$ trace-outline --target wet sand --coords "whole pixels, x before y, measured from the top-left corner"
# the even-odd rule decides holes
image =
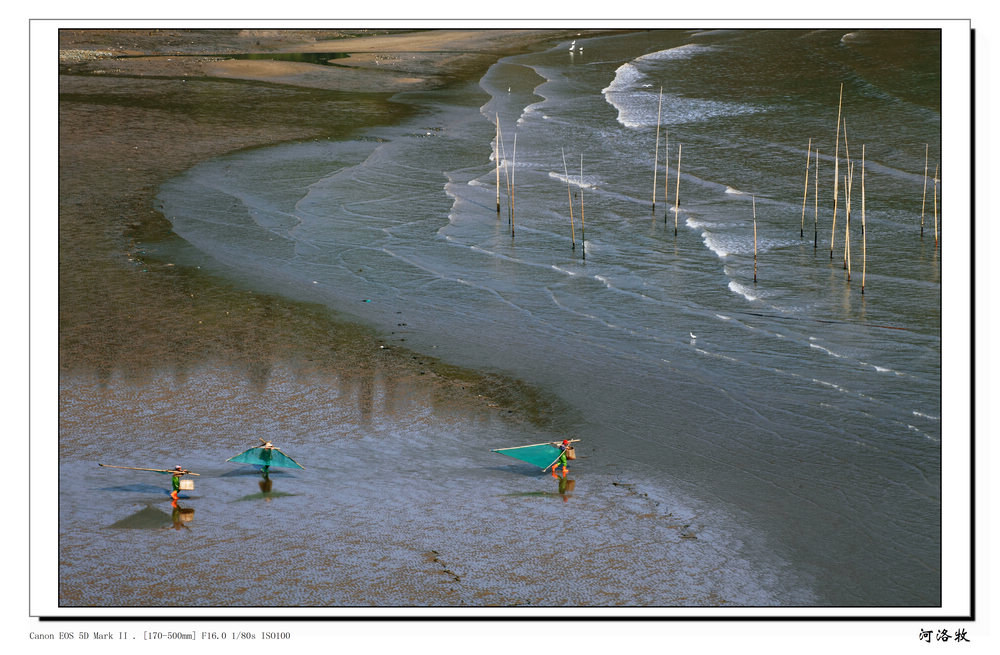
[[[740,559],[717,519],[669,498],[653,498],[639,481],[586,465],[598,452],[583,446],[571,477],[557,479],[489,452],[489,448],[559,439],[573,430],[573,418],[559,399],[499,373],[467,370],[406,349],[399,334],[379,334],[323,307],[262,294],[164,255],[185,248],[153,203],[159,185],[202,160],[239,150],[298,140],[341,138],[358,129],[400,121],[405,109],[389,100],[396,90],[434,88],[479,77],[497,58],[569,34],[552,31],[435,31],[359,36],[318,32],[158,31],[68,31],[61,33],[59,179],[59,608],[68,609],[195,607],[277,608],[722,606],[774,604],[767,576]],[[259,475],[224,461],[261,438],[272,440],[308,470],[275,473],[273,490],[258,487]],[[202,473],[193,492],[170,511],[169,481],[155,474],[118,472],[96,466],[104,464],[165,468],[179,464]],[[333,66],[299,62],[234,59],[232,53],[280,51],[353,53]],[[279,562],[291,578],[272,578],[259,567]]]
[[[517,382],[475,376],[399,350],[380,350],[378,335],[332,316],[328,310],[252,293],[149,255],[152,245],[175,238],[166,219],[152,205],[159,184],[204,159],[239,150],[294,140],[338,138],[362,127],[397,121],[405,110],[388,100],[393,91],[432,88],[479,74],[498,57],[558,36],[559,32],[519,31],[434,31],[356,36],[331,31],[175,30],[65,30],[60,33],[59,182],[59,355],[61,372],[88,371],[105,381],[115,374],[143,380],[163,370],[185,370],[213,359],[233,364],[250,377],[289,357],[307,359],[332,373],[352,370],[406,377],[431,373],[439,384],[466,388],[470,402],[534,404]],[[358,52],[336,67],[291,62],[235,60],[227,54],[277,51]]]
[[[458,431],[547,434],[559,412],[558,401],[503,375],[461,369],[399,347],[400,341],[334,316],[327,308],[260,294],[154,254],[178,239],[152,202],[159,184],[202,160],[230,152],[295,140],[339,138],[361,128],[400,120],[404,109],[388,100],[396,90],[437,87],[479,75],[499,57],[559,36],[556,32],[428,32],[356,37],[320,32],[156,31],[63,31],[60,36],[59,177],[60,556],[59,605],[65,607],[228,605],[389,605],[522,604],[522,598],[499,585],[489,599],[458,598],[447,584],[423,588],[422,577],[396,576],[395,588],[358,582],[291,597],[287,585],[240,596],[240,577],[196,598],[159,585],[121,577],[121,554],[104,552],[136,537],[109,536],[107,530],[153,502],[166,509],[157,487],[163,480],[110,475],[95,466],[95,448],[111,464],[156,467],[181,462],[233,483],[223,459],[264,436],[281,442],[315,471],[330,452],[316,449],[317,431],[346,445],[375,436],[389,445],[361,446],[364,465],[340,480],[368,490],[344,495],[342,507],[360,503],[357,544],[391,538],[435,572],[436,556],[413,532],[386,524],[372,532],[364,516],[385,510],[400,517],[398,494],[408,494],[404,444],[388,442],[403,433],[413,444],[419,431],[440,432],[446,422]],[[228,54],[279,50],[354,52],[346,66],[230,59]],[[242,542],[239,528],[219,531],[223,546],[185,545],[208,579],[222,575],[217,556]],[[136,551],[128,568],[143,571],[169,543],[158,539]],[[403,502],[404,515],[441,505],[432,485],[422,502]],[[328,490],[316,488],[321,472],[299,478],[320,497]],[[345,559],[347,570],[369,564],[365,553]],[[417,522],[421,533],[442,536],[439,524]],[[292,531],[287,539],[318,540],[322,535]],[[219,504],[227,493],[218,482],[210,493]],[[220,523],[200,520],[193,529]],[[380,492],[402,481],[404,489]],[[201,501],[201,517],[213,506]],[[261,499],[269,504],[284,492]]]

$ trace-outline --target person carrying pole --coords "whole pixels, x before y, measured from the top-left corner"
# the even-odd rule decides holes
[[[568,459],[567,454],[571,449],[570,442],[565,439],[558,446],[561,452],[558,458],[551,468],[551,473],[553,477],[557,477],[556,469],[560,466],[562,467],[562,474],[564,478],[568,472]]]
[[[172,486],[171,496],[172,500],[177,500],[180,489],[180,477],[190,472],[185,470],[178,464],[172,472],[172,478],[171,482]]]

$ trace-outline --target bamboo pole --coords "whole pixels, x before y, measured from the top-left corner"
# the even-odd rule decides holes
[[[848,169],[848,174],[853,181],[853,166],[849,154],[849,147],[846,124],[846,117],[843,122],[843,130],[845,150],[845,163]],[[845,235],[849,234],[850,208],[850,197],[849,194],[846,198],[845,229]],[[847,261],[849,250],[849,245],[846,235],[845,240],[843,263],[845,270],[849,267]],[[845,190],[846,194],[850,192]]]
[[[809,171],[811,156],[811,138],[810,136],[807,147],[807,160],[805,170],[805,175],[804,190],[800,223],[800,238],[804,238],[804,219],[808,190]]]
[[[818,169],[819,163],[819,150],[815,151],[814,193],[814,253],[818,248],[818,185],[819,173]]]
[[[122,469],[154,472],[161,473],[167,473],[179,476],[182,475],[193,475],[200,476],[200,474],[185,469],[180,471],[176,470],[145,468],[123,466],[109,465],[99,463],[98,465],[102,467],[115,468]]]
[[[522,446],[508,447],[495,449],[491,449],[491,452],[497,452],[501,450],[508,450],[520,448],[525,448],[544,445],[553,445],[558,446],[562,441],[553,441],[551,442],[546,442],[526,445]],[[568,439],[567,441],[570,443],[580,442],[580,439]]]
[[[575,250],[575,225],[573,211],[573,205],[570,181],[569,178],[564,149],[563,147],[562,152],[562,157],[564,165],[564,171],[566,179],[571,223],[571,228],[572,250]]]
[[[669,207],[669,131],[665,129],[665,161],[664,184],[664,222],[666,223]]]
[[[580,192],[579,190],[581,209],[581,229],[582,251],[582,257],[585,261],[586,255],[585,223],[583,192],[583,188],[584,184],[583,179],[583,152],[581,155]]]
[[[924,176],[923,193],[921,211],[921,221],[920,225],[921,229],[921,238],[923,237],[924,227],[924,221],[926,197],[928,170],[929,144],[925,144],[925,163]]]
[[[497,165],[496,170],[496,206],[498,220],[501,212],[500,201],[500,125],[499,116],[497,112],[496,116],[497,120],[496,125],[496,161]]]
[[[652,200],[652,211],[655,215],[656,191],[657,167],[658,161],[658,146],[660,125],[662,104],[662,87],[661,85],[659,97],[658,114],[656,132],[656,143],[654,153],[654,166],[653,177]]]
[[[844,118],[842,122],[843,128],[843,132],[845,151],[845,164],[849,167],[851,163],[851,159],[849,155],[849,146],[848,135],[846,125],[846,118]]]
[[[754,245],[754,283],[758,282],[757,281],[757,226],[755,204],[755,196],[752,196],[753,208],[753,223]]]
[[[849,232],[851,213],[850,180],[849,182],[849,171],[844,177],[845,201],[845,238],[843,257],[843,268],[848,271],[847,275],[850,280],[850,273],[848,269],[849,237]],[[852,167],[848,164],[848,170]]]
[[[675,211],[674,218],[675,216],[674,234],[676,237],[678,230],[679,197],[680,175],[682,144],[678,144],[678,153],[675,196]]]
[[[514,237],[515,233],[515,191],[514,178],[516,171],[516,151],[517,135],[515,131],[513,146],[511,169],[511,188],[509,205],[510,203],[510,214],[511,236]]]
[[[847,175],[845,172],[844,177],[844,221],[846,222],[851,220],[851,199],[847,192]],[[847,271],[847,251],[845,248],[844,253],[844,270]],[[849,282],[851,278],[851,274],[848,270],[847,278]]]
[[[866,219],[865,196],[865,146],[863,143],[862,158],[861,181],[861,194],[862,203],[861,207],[862,225],[862,253],[863,257],[862,280],[861,294],[864,296],[866,279]]]
[[[937,202],[938,178],[938,173],[939,167],[937,164],[935,168],[934,181],[934,224],[935,246],[938,246],[938,206]]]
[[[508,196],[508,216],[509,224],[511,221],[511,203],[510,201],[512,193],[511,180],[510,172],[508,167],[506,155],[502,137],[502,130],[500,130],[498,124],[498,134],[500,134],[501,142],[501,151],[504,163],[505,181],[506,181]]]
[[[845,239],[844,268],[847,272],[847,281],[851,280],[850,242],[850,224],[852,212],[851,203],[851,198],[853,179],[853,165],[848,166],[849,172],[845,176],[845,195],[846,199],[845,226]]]
[[[840,99],[838,103],[838,111],[836,133],[835,168],[834,197],[834,205],[831,231],[830,254],[830,259],[833,259],[835,235],[836,222],[838,206],[839,172],[839,140],[843,90],[843,83],[840,84]]]

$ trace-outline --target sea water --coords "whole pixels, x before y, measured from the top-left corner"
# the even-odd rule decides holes
[[[711,508],[743,562],[774,577],[767,593],[748,593],[737,602],[786,605],[933,606],[941,601],[941,264],[938,244],[941,188],[932,171],[940,159],[940,34],[932,30],[656,30],[547,44],[534,52],[500,59],[477,83],[444,91],[404,93],[395,98],[420,110],[403,125],[374,128],[350,141],[301,143],[241,153],[201,164],[163,187],[158,199],[175,232],[204,255],[203,264],[261,289],[319,302],[378,329],[392,342],[468,367],[502,372],[559,396],[569,408],[552,438],[579,437],[587,475],[639,481],[647,495]],[[463,444],[483,448],[483,467],[497,465],[487,448],[501,446],[469,433]]]

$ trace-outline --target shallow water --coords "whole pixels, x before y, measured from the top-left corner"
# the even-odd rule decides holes
[[[754,605],[931,606],[940,603],[941,287],[929,188],[921,238],[925,151],[932,170],[939,155],[940,44],[935,31],[651,31],[588,40],[501,60],[474,86],[397,97],[423,110],[410,124],[373,130],[350,142],[314,142],[253,151],[203,163],[165,186],[159,197],[164,214],[193,251],[164,253],[260,289],[323,304],[379,329],[388,341],[459,364],[508,374],[557,395],[570,409],[553,419],[557,434],[520,434],[508,425],[441,413],[418,401],[363,425],[324,414],[324,399],[308,381],[269,382],[262,394],[293,395],[294,413],[276,412],[277,404],[240,409],[256,433],[288,432],[287,453],[318,467],[274,482],[292,496],[248,500],[284,517],[261,558],[298,543],[300,592],[279,592],[266,584],[242,595],[227,541],[258,533],[259,525],[227,504],[254,493],[255,479],[215,469],[211,496],[191,501],[205,556],[194,575],[215,577],[220,594],[238,604],[421,604],[420,575],[457,576],[432,604]],[[566,437],[582,438],[572,500],[552,481],[488,452],[490,448]],[[850,282],[844,264],[844,189],[840,188],[836,232],[831,224],[840,82],[843,86],[840,178],[847,148],[853,161]],[[222,463],[241,443],[188,444],[192,459]],[[332,584],[358,563],[385,562],[385,571],[349,574],[343,594]],[[107,602],[136,602],[139,579],[109,591]],[[107,526],[144,507],[138,497],[116,505]],[[819,184],[804,178],[808,147],[819,150]],[[582,557],[586,573],[559,574],[559,556]],[[151,533],[140,558],[171,548]],[[61,476],[97,475],[65,463]],[[71,553],[75,530],[64,525],[64,551]],[[63,382],[64,417],[76,385]],[[860,239],[863,150],[865,241]],[[64,509],[68,521],[80,521],[85,508]],[[382,556],[368,550],[373,539],[386,545]]]
[[[221,369],[194,374],[180,383],[165,376],[140,388],[115,379],[98,394],[93,380],[82,377],[64,380],[62,402],[67,438],[63,440],[60,505],[60,595],[64,606],[189,607],[707,606],[779,604],[779,572],[745,559],[740,553],[742,539],[711,513],[651,495],[642,479],[589,470],[594,455],[579,458],[567,476],[556,478],[484,450],[481,444],[546,438],[525,427],[513,431],[511,423],[487,408],[478,412],[430,399],[425,386],[372,379],[330,388],[328,378],[277,366],[264,389]],[[116,470],[95,466],[92,444],[101,442],[103,462],[132,462],[138,455],[165,460],[185,452],[184,465],[200,474],[172,507],[166,474]],[[250,435],[266,435],[306,466],[305,470],[272,469],[268,487],[255,468],[224,461],[254,443]],[[104,412],[104,434],[83,429],[74,420],[93,426],[93,413]]]

